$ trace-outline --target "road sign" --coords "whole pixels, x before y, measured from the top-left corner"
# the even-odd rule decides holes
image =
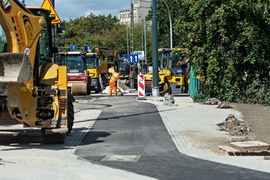
[[[61,20],[60,19],[54,8],[51,3],[50,0],[44,0],[43,4],[41,6],[42,8],[49,9],[51,11],[50,16],[50,17],[54,17],[54,18],[51,23],[51,24],[55,24],[60,23]]]
[[[132,63],[137,63],[138,61],[138,54],[129,54],[128,59],[129,62]]]
[[[73,46],[75,45],[71,46],[70,45],[70,50],[77,50],[77,46]]]
[[[139,59],[138,56],[138,54],[134,54],[133,57],[134,55],[134,63],[137,63]]]
[[[92,51],[92,46],[83,46],[85,47],[85,51]]]
[[[144,60],[144,51],[134,51],[134,54],[138,54],[138,59],[140,60]]]

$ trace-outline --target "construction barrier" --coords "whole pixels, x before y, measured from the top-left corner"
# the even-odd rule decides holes
[[[141,74],[139,74],[137,79],[139,80],[137,82],[138,86],[138,97],[145,97],[145,80],[144,75],[140,73]]]

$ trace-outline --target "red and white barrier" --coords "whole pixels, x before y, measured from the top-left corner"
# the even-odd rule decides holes
[[[145,82],[144,75],[140,73],[138,76],[137,80],[138,90],[138,97],[145,97]]]

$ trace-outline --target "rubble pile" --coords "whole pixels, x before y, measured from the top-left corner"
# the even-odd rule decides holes
[[[218,99],[216,98],[210,98],[204,102],[204,104],[211,105],[218,105],[218,103],[222,102]]]
[[[232,107],[229,103],[228,101],[224,101],[219,103],[218,104],[217,108],[232,108]]]
[[[232,108],[232,107],[229,103],[228,101],[220,101],[219,99],[215,98],[210,98],[204,102],[204,104],[211,105],[218,105],[217,108]]]
[[[250,132],[252,132],[251,128],[250,128],[246,125],[242,119],[238,119],[232,114],[230,114],[222,123],[218,123],[217,126],[219,126],[219,130],[222,131],[226,131],[232,136],[241,136],[246,135]]]

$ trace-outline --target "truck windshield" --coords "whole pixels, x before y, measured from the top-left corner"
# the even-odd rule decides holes
[[[97,66],[96,61],[96,57],[86,57],[86,62],[87,68],[96,68]]]
[[[70,71],[75,72],[74,70],[76,70],[76,72],[82,72],[84,69],[84,63],[82,58],[81,55],[77,54],[79,55],[71,55],[67,54],[66,56],[62,56],[61,58],[66,58],[66,66],[68,67],[68,71],[70,72],[72,72]]]

